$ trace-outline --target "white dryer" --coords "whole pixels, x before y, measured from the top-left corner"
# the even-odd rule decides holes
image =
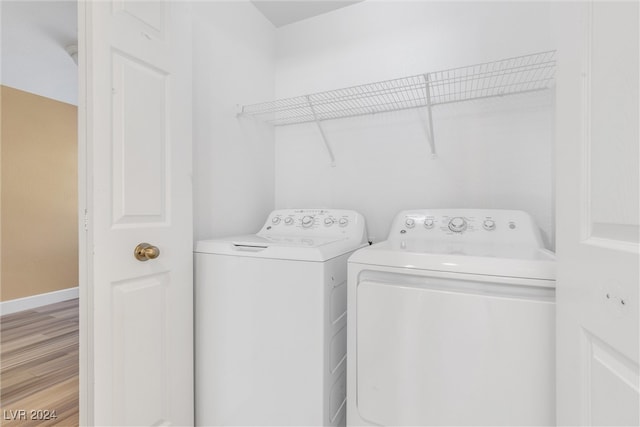
[[[347,259],[355,250],[368,244],[363,217],[355,211],[328,209],[274,210],[258,234],[197,242],[195,253],[195,309],[196,425],[303,425],[307,426],[344,425],[346,418],[346,359]]]
[[[555,425],[555,316],[555,256],[543,248],[538,229],[528,214],[520,211],[450,209],[405,211],[396,216],[387,241],[357,251],[349,260],[348,287],[348,374],[347,425]]]

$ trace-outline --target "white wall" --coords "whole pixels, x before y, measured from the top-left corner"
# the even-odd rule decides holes
[[[392,216],[402,209],[460,207],[520,209],[530,212],[541,227],[548,246],[553,247],[554,235],[553,172],[553,93],[547,92],[443,106],[434,109],[434,125],[438,159],[431,160],[426,139],[423,109],[326,122],[325,131],[336,155],[336,167],[331,167],[317,130],[313,124],[281,127],[276,130],[275,171],[275,208],[313,206],[351,208],[360,211],[367,219],[370,233],[377,240],[385,239]],[[492,3],[368,1],[277,29],[276,97],[281,98],[465,65],[553,49],[548,3]]]
[[[252,233],[258,230],[274,205],[274,139],[273,130],[257,122],[238,119],[236,115],[236,104],[245,104],[273,99],[275,71],[275,29],[257,9],[247,1],[221,2],[193,2],[194,25],[193,29],[194,45],[193,83],[194,115],[194,239],[204,239],[226,235]]]
[[[77,1],[8,1],[0,1],[1,15],[1,84],[7,86],[77,106],[78,86],[78,68],[65,49],[68,45],[77,44]]]

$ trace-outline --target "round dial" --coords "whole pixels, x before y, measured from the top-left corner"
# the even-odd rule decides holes
[[[405,221],[405,226],[408,228],[413,228],[415,225],[415,220],[412,218],[407,218]]]
[[[465,219],[461,217],[453,217],[449,222],[448,226],[451,231],[459,233],[460,232],[464,231],[467,227],[467,223]]]
[[[338,222],[341,227],[343,227],[347,226],[349,222],[348,218],[340,218],[339,222]]]
[[[483,226],[485,230],[494,230],[496,226],[495,221],[490,219],[486,219],[483,223]]]
[[[429,229],[433,228],[434,224],[434,220],[428,218],[424,220],[424,226],[428,229]]]
[[[294,223],[294,219],[291,217],[286,217],[284,221],[285,225],[292,225]]]
[[[308,228],[312,226],[314,222],[314,218],[311,216],[304,216],[302,219],[302,225],[304,228]]]
[[[281,220],[281,218],[279,217],[276,217],[272,218],[272,223],[275,225],[279,224]]]
[[[328,218],[325,218],[324,223],[326,226],[330,226],[334,224],[336,220],[330,217],[326,217]]]

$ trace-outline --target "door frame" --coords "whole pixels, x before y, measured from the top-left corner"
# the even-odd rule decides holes
[[[89,204],[92,199],[91,172],[90,154],[91,150],[88,135],[91,126],[88,122],[88,110],[87,97],[89,88],[87,83],[89,34],[87,30],[91,23],[87,12],[88,2],[77,0],[78,36],[78,82],[79,86],[78,97],[78,206],[79,268],[79,425],[90,425],[89,421],[93,419],[93,389],[89,386],[92,382],[93,348],[91,344],[92,334],[91,314],[93,313],[92,298],[92,290],[90,284],[92,269],[89,253],[92,243],[92,234],[88,214],[91,210]]]

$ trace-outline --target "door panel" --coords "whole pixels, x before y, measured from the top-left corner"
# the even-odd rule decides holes
[[[166,218],[166,206],[168,194],[167,182],[171,177],[167,175],[167,120],[168,79],[166,73],[147,64],[132,59],[119,52],[112,52],[113,72],[112,88],[113,98],[113,145],[114,149],[113,164],[114,177],[113,194],[114,224],[164,222]]]
[[[639,71],[638,17],[640,12],[637,2],[582,2],[553,4],[553,14],[558,35],[558,54],[556,125],[557,198],[557,245],[558,267],[557,293],[557,422],[561,425],[638,425],[640,421],[638,378],[639,326],[638,304],[640,280],[638,209],[640,176],[638,131]]]
[[[191,22],[189,6],[182,2],[143,1],[79,2],[81,38],[80,72],[81,78],[81,173],[85,170],[86,186],[81,203],[85,220],[81,244],[84,248],[81,293],[81,425],[193,425],[193,341],[191,137]],[[143,241],[159,247],[160,255],[155,259],[140,261],[134,258],[134,248]]]
[[[169,415],[165,410],[168,406],[168,368],[166,358],[159,356],[167,353],[168,330],[167,319],[167,288],[171,279],[166,272],[156,275],[117,282],[113,284],[112,291],[113,303],[112,310],[114,320],[112,358],[114,368],[113,375],[114,386],[122,391],[118,396],[114,406],[118,410],[114,414],[114,425],[169,425]],[[139,411],[140,406],[145,408],[144,412]]]
[[[137,19],[142,23],[146,25],[148,30],[153,31],[156,38],[164,38],[166,6],[161,2],[130,1],[124,0],[115,0],[113,3],[113,13],[116,14],[120,13],[124,14],[128,14],[132,17]]]
[[[587,403],[590,410],[591,425],[624,426],[638,425],[637,403],[638,379],[638,365],[617,351],[591,335],[585,334],[586,346],[586,351],[589,356],[587,364],[586,379],[590,386],[590,392]]]
[[[632,242],[637,243],[640,236],[639,220],[640,216],[639,208],[640,182],[638,178],[638,159],[640,152],[638,119],[638,72],[638,18],[637,5],[596,2],[589,6],[587,12],[587,56],[585,60],[586,79],[585,96],[585,154],[589,159],[585,175],[587,211],[583,217],[587,222],[587,239],[592,237],[621,243]],[[601,244],[597,240],[589,243],[597,245]],[[634,246],[627,248],[633,250]]]

